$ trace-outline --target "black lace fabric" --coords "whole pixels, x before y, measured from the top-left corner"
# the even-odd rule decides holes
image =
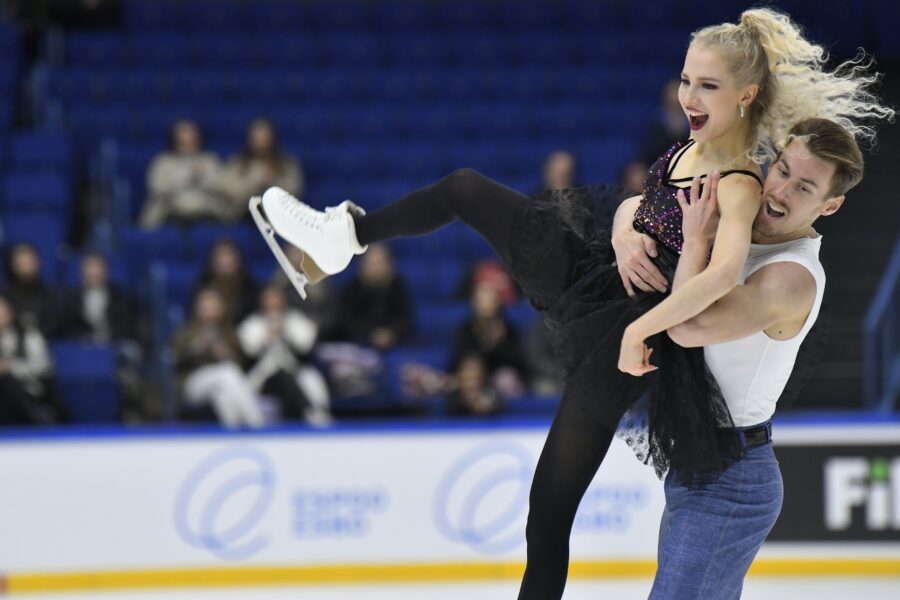
[[[632,448],[640,461],[653,466],[660,478],[672,467],[680,479],[689,480],[695,475],[720,470],[740,454],[740,444],[722,394],[706,366],[702,349],[682,349],[663,332],[646,341],[654,350],[650,361],[660,369],[642,377],[635,377],[617,370],[621,338],[627,326],[662,301],[665,294],[640,292],[634,297],[627,296],[616,266],[609,233],[612,217],[620,202],[632,193],[614,186],[601,185],[540,193],[516,216],[510,264],[512,274],[535,308],[541,312],[549,328],[552,343],[565,372],[566,387],[579,386],[579,391],[571,396],[584,399],[579,409],[609,426]],[[674,252],[660,245],[659,266],[671,279],[677,259]]]

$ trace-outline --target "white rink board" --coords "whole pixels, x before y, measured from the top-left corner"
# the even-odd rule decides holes
[[[0,563],[6,573],[148,567],[279,564],[301,565],[524,560],[524,534],[529,486],[545,435],[543,426],[520,429],[310,433],[263,435],[207,435],[196,437],[108,437],[54,441],[8,441],[0,446],[0,478],[5,484],[0,499]],[[573,534],[572,559],[654,559],[659,518],[664,502],[661,483],[649,468],[639,464],[624,444],[615,443],[582,504]]]

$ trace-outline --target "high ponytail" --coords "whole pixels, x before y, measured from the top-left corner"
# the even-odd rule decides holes
[[[824,48],[805,39],[802,30],[786,15],[770,9],[759,8],[744,11],[738,24],[721,24],[699,30],[692,35],[692,43],[720,52],[729,64],[732,74],[739,85],[757,84],[759,88],[756,98],[749,108],[750,123],[754,138],[748,154],[757,163],[769,162],[775,157],[778,147],[784,143],[792,125],[809,118],[824,118],[838,123],[860,141],[873,145],[877,134],[871,124],[873,120],[893,120],[894,112],[891,108],[881,105],[870,89],[880,76],[870,71],[872,63],[863,53],[830,72],[823,70],[828,57]]]

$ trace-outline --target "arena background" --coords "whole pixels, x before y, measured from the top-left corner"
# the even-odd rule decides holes
[[[320,334],[303,361],[329,384],[325,408],[312,400],[295,419],[269,395],[260,395],[268,423],[263,429],[223,429],[210,407],[186,404],[173,339],[186,323],[211,250],[222,239],[234,241],[256,290],[277,275],[277,266],[249,219],[141,225],[151,161],[168,147],[172,124],[186,118],[198,123],[206,146],[224,162],[242,149],[248,124],[259,115],[273,119],[282,149],[302,164],[304,200],[319,208],[351,198],[370,210],[463,166],[474,167],[524,192],[541,190],[544,160],[562,149],[576,158],[575,182],[626,181],[630,166],[653,154],[664,126],[663,88],[678,76],[689,33],[699,26],[737,18],[745,2],[564,1],[10,0],[0,3],[0,241],[5,259],[25,241],[38,252],[42,286],[24,285],[4,269],[0,289],[15,305],[22,326],[42,333],[54,366],[40,382],[51,393],[25,424],[0,428],[0,593],[38,597],[249,597],[370,598],[513,597],[523,565],[528,483],[558,397],[552,377],[536,366],[540,338],[533,312],[490,266],[490,248],[459,225],[389,246],[407,308],[397,343],[380,347],[337,325],[354,317],[350,294],[359,280],[356,267],[336,278],[311,315]],[[900,144],[897,126],[882,127],[877,148],[867,153],[867,175],[836,217],[822,220],[828,331],[818,368],[794,381],[775,422],[776,449],[785,477],[785,508],[749,577],[745,598],[900,597],[900,424],[896,404],[900,382],[900,213],[893,184]],[[655,536],[663,501],[661,483],[617,444],[585,498],[574,531],[569,597],[645,598],[655,567]],[[900,2],[885,0],[793,2],[770,3],[792,15],[838,62],[864,48],[876,56],[886,102],[900,106]],[[458,369],[460,332],[472,314],[468,293],[486,281],[500,283],[504,318],[519,358],[482,382],[489,392],[481,409],[461,402],[443,374]],[[80,298],[82,259],[95,251],[107,259],[112,284],[126,300],[117,333],[67,325]]]

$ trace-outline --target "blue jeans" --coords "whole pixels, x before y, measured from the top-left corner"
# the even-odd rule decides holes
[[[671,471],[665,481],[666,506],[661,520],[658,550],[658,568],[649,600],[735,600],[740,598],[744,576],[780,513],[783,496],[783,484],[780,470],[770,442],[746,449],[745,456],[717,475],[697,477],[688,485],[680,484]]]

